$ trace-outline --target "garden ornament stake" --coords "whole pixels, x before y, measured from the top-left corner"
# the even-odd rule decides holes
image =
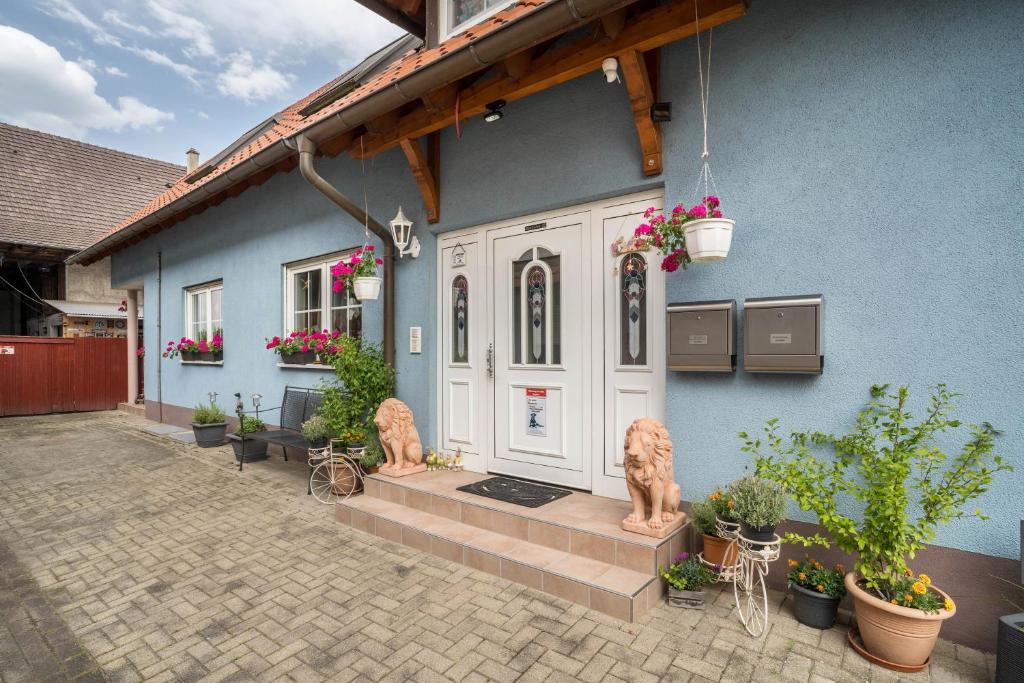
[[[241,453],[239,456],[239,464],[238,469],[242,472],[245,458],[245,435],[243,419],[244,405],[239,391],[234,394],[236,398],[236,404],[235,408],[237,418],[239,422],[239,434],[241,441]]]

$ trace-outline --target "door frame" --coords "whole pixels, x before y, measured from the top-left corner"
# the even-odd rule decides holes
[[[605,453],[608,448],[621,448],[621,435],[611,444],[605,430],[606,401],[605,316],[615,313],[615,306],[604,301],[605,277],[611,277],[606,266],[609,245],[603,243],[603,227],[606,216],[622,215],[623,207],[645,202],[663,202],[664,188],[646,190],[524,215],[437,234],[435,254],[437,278],[436,301],[438,305],[435,318],[439,341],[435,346],[435,374],[436,427],[439,444],[445,435],[443,396],[445,362],[443,336],[447,331],[444,326],[444,289],[448,284],[443,276],[443,251],[459,244],[477,243],[477,295],[484,304],[477,323],[492,324],[493,271],[487,249],[492,240],[489,234],[542,222],[553,221],[569,215],[588,212],[590,284],[594,292],[590,329],[592,367],[590,382],[592,388],[589,406],[584,407],[584,423],[594,448],[589,449],[590,489],[595,495],[625,499],[629,497],[623,479],[605,475]],[[475,431],[480,434],[481,454],[464,462],[466,469],[486,473],[487,450],[494,448],[494,400],[492,378],[488,376],[486,362],[478,362],[475,377],[484,394],[480,410],[474,415]],[[651,334],[664,336],[664,310],[653,310]],[[473,357],[482,359],[484,348],[492,339],[489,332],[470,336],[481,349],[475,349]],[[654,358],[659,368],[655,372],[665,386],[665,358]],[[659,408],[664,411],[664,397]]]

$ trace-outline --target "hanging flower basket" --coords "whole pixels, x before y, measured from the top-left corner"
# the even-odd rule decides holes
[[[375,277],[361,277],[353,279],[353,293],[356,298],[361,301],[368,300],[376,300],[379,296],[382,281],[381,277],[373,276]]]
[[[722,261],[727,257],[731,244],[732,234],[735,221],[721,217],[694,220],[686,223],[684,229],[684,235],[686,247],[692,262],[699,263]]]
[[[378,276],[378,267],[384,262],[374,254],[375,247],[371,244],[367,244],[347,258],[340,261],[331,268],[331,273],[334,278],[333,289],[334,293],[340,293],[347,287],[351,286],[354,296],[359,300],[376,300],[379,296],[382,278]]]

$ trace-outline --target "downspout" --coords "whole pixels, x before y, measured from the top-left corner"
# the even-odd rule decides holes
[[[317,144],[303,134],[299,134],[294,139],[295,147],[298,151],[300,173],[307,182],[350,215],[360,223],[368,226],[369,230],[382,240],[383,246],[384,276],[384,301],[383,352],[386,360],[393,368],[395,364],[395,249],[389,230],[369,215],[316,172],[313,162]],[[285,140],[286,144],[291,147],[291,140]]]
[[[163,343],[162,328],[162,251],[157,251],[157,318],[156,322],[158,347],[158,350]],[[159,414],[159,422],[163,423],[162,381],[162,354],[157,357],[157,398]]]

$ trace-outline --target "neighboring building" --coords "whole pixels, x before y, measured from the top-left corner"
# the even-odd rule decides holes
[[[811,0],[700,0],[701,28],[714,27],[709,106],[711,156],[725,213],[737,224],[729,259],[667,275],[652,261],[640,310],[628,311],[609,244],[642,223],[644,208],[694,203],[703,139],[693,3],[546,0],[492,5],[446,0],[409,4],[365,0],[424,38],[425,46],[390,50],[281,111],[72,259],[85,264],[112,257],[112,285],[146,292],[147,386],[161,373],[161,395],[149,391],[148,413],[183,425],[208,392],[278,397],[285,385],[315,386],[330,375],[322,366],[284,367],[264,346],[264,338],[309,325],[352,331],[385,344],[398,371],[398,396],[412,407],[423,443],[464,452],[468,470],[501,472],[624,498],[621,455],[623,429],[638,414],[664,419],[676,443],[676,478],[690,501],[743,474],[749,463],[735,435],[778,415],[786,428],[848,429],[873,382],[909,383],[919,401],[939,381],[961,391],[964,416],[1005,429],[998,449],[1019,471],[997,479],[979,503],[991,520],[960,519],[941,529],[930,557],[974,576],[1016,573],[1024,449],[1019,413],[1024,397],[1024,368],[1020,356],[1024,205],[1020,190],[1023,4],[1009,0],[964,8],[961,3],[822,3]],[[665,302],[734,299],[823,293],[825,368],[821,376],[735,373],[677,373],[666,370]],[[363,221],[340,210],[299,173],[299,151],[340,192],[384,225],[403,207],[423,251],[385,264],[395,298],[361,303],[330,292],[328,267],[365,242]],[[551,334],[538,340],[541,355],[527,358],[521,271],[536,266],[550,277]],[[943,632],[976,643],[990,637],[1001,606],[997,595],[950,585],[965,614]],[[226,339],[223,365],[197,366],[160,358],[163,343],[222,325]],[[547,388],[547,435],[523,442],[527,388]],[[633,311],[643,327],[639,345],[627,345],[623,331]],[[455,306],[469,312],[463,345],[452,332]],[[650,112],[656,102],[672,102],[671,121],[654,122]],[[600,66],[613,56],[622,82],[607,83]],[[380,253],[391,243],[371,237]],[[421,351],[409,343],[420,330]]]
[[[112,226],[161,193],[184,175],[186,168],[0,122],[0,335],[61,336],[124,336],[128,328],[123,304],[128,292],[111,287],[109,258],[88,266],[64,264],[67,257],[107,234]]]

